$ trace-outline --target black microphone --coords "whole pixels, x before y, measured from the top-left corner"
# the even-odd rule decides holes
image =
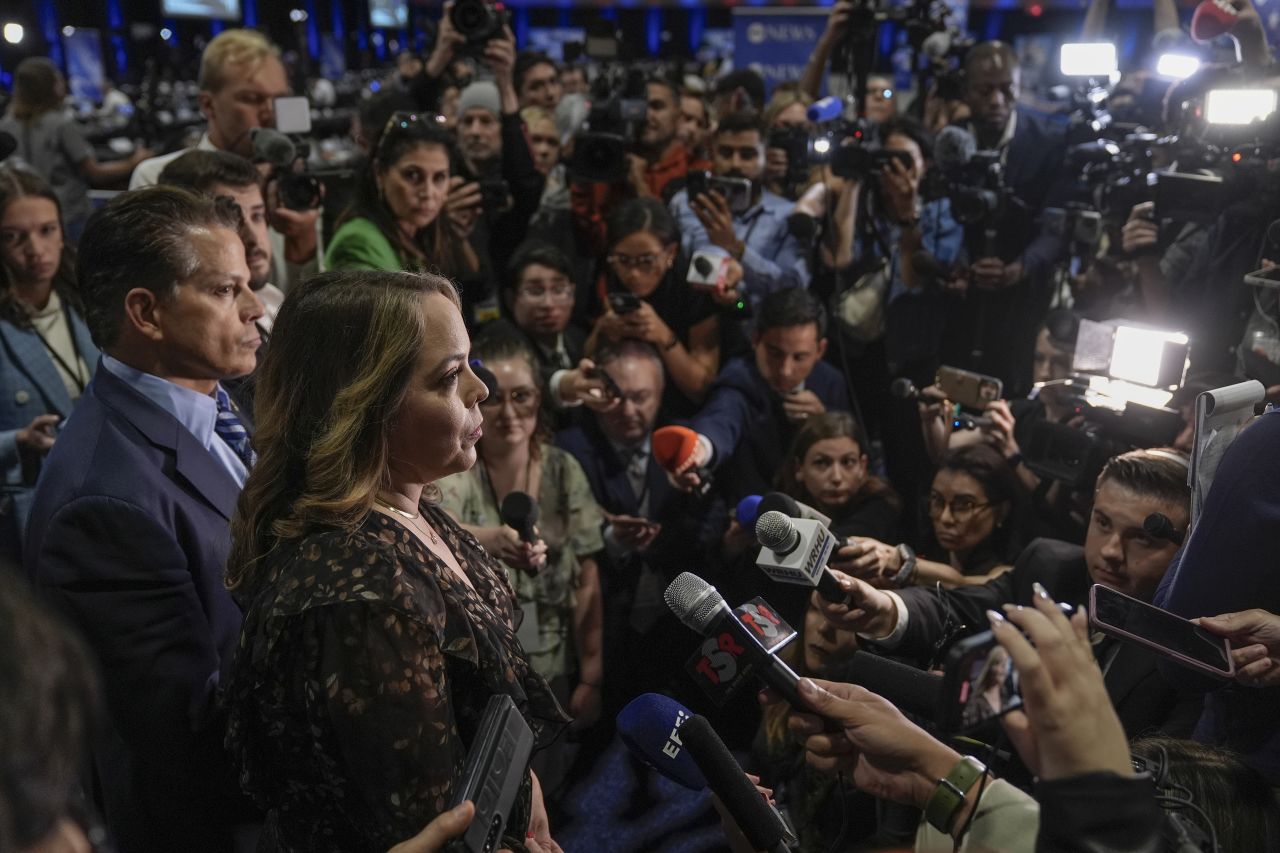
[[[855,684],[881,696],[900,709],[931,721],[939,719],[941,710],[943,677],[869,652],[858,650],[847,660],[833,667],[828,680]]]
[[[757,557],[756,564],[774,580],[816,589],[823,598],[831,602],[849,604],[850,598],[826,564],[839,543],[824,525],[812,519],[791,518],[778,511],[765,511],[759,515],[755,528],[756,537],[762,547]]]
[[[771,492],[762,496],[756,513],[757,517],[765,512],[776,511],[792,518],[810,519],[816,521],[825,526],[830,526],[831,519],[809,506],[800,502],[782,492]]]
[[[769,687],[773,689],[794,708],[809,711],[798,693],[797,684],[799,677],[788,665],[766,650],[735,616],[719,592],[703,579],[689,572],[683,572],[674,579],[665,591],[664,598],[668,606],[681,622],[700,635],[718,639],[719,650],[728,654],[736,661],[735,674],[746,678],[754,674]]]
[[[898,377],[892,381],[890,388],[891,394],[895,398],[903,400],[918,400],[919,396],[919,391],[910,379],[905,377]]]
[[[704,277],[709,277],[714,271],[714,267],[710,261],[704,256],[698,256],[693,259],[693,264],[698,273]]]
[[[705,717],[696,714],[682,724],[679,731],[683,744],[706,779],[709,789],[718,796],[754,851],[784,851],[788,848],[783,844],[784,830],[775,812],[754,785]]]
[[[0,130],[0,161],[7,159],[17,148],[17,140],[13,135]]]
[[[251,137],[254,160],[268,163],[277,168],[289,168],[297,157],[297,152],[293,142],[284,134],[270,128],[259,127],[251,130]]]
[[[527,543],[535,542],[537,537],[534,531],[534,527],[539,517],[539,511],[537,501],[525,492],[513,491],[505,497],[500,508],[500,514],[503,524],[510,526],[518,532],[521,540]]]

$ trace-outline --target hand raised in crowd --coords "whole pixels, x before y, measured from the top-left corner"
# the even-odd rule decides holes
[[[1261,609],[1253,609],[1245,611],[1192,619],[1197,625],[1218,636],[1230,639],[1232,646],[1231,655],[1236,667],[1235,681],[1247,687],[1270,687],[1280,685],[1280,617]]]
[[[689,492],[701,485],[701,479],[696,469],[705,468],[711,461],[710,454],[704,447],[703,441],[699,441],[688,459],[673,472],[668,472],[668,479],[675,488],[684,492]]]
[[[485,550],[511,567],[519,570],[536,572],[545,567],[547,559],[547,544],[540,538],[531,543],[521,540],[517,531],[510,526],[501,525],[483,529],[477,538]]]
[[[1015,436],[1016,420],[1006,400],[996,400],[988,403],[983,412],[990,421],[990,425],[982,427],[983,439],[1007,460],[1020,455],[1020,449]]]
[[[561,402],[567,405],[575,405],[580,402],[593,411],[602,412],[610,410],[621,404],[620,398],[610,398],[603,380],[599,377],[599,370],[591,360],[583,358],[575,368],[565,371],[559,383],[559,394]]]
[[[540,781],[536,773],[531,772],[533,789],[531,817],[526,840],[526,846],[531,853],[563,853],[562,848],[551,838],[548,814]]]
[[[864,580],[873,586],[882,586],[884,580],[896,574],[902,565],[902,555],[898,548],[869,537],[850,537],[847,544],[836,550],[829,563],[832,568],[847,575]]]
[[[480,186],[477,182],[467,182],[459,176],[452,176],[449,181],[449,189],[444,205],[444,213],[453,235],[461,239],[466,239],[472,234],[483,212],[482,205],[482,196]]]
[[[459,805],[437,816],[417,835],[392,847],[388,853],[439,853],[444,850],[446,843],[465,832],[474,818],[475,808],[471,801],[465,801]],[[512,853],[504,849],[498,853]]]
[[[627,153],[628,169],[627,182],[639,198],[656,197],[648,184],[648,162],[642,157],[633,153]]]
[[[782,401],[784,413],[788,420],[794,423],[802,423],[811,416],[823,414],[826,410],[822,401],[812,390],[802,389],[783,396]]]
[[[859,686],[802,677],[799,682],[799,694],[814,714],[792,711],[788,728],[803,737],[807,763],[825,772],[852,771],[854,785],[873,796],[920,808],[929,801],[940,778],[944,778],[961,758],[959,753],[937,740],[910,721],[888,700]],[[840,732],[827,731],[829,721],[839,724]]]
[[[726,269],[726,275],[721,285],[710,292],[710,296],[717,304],[727,307],[734,307],[742,297],[741,283],[744,276],[743,266],[735,259],[729,257]]]
[[[285,257],[288,262],[295,264],[303,264],[309,262],[315,255],[318,245],[317,224],[322,213],[321,205],[301,211],[290,209],[281,203],[279,195],[279,180],[267,181],[265,199],[268,223],[275,230],[285,237]],[[322,184],[320,190],[323,199],[324,188]]]
[[[842,38],[847,29],[853,8],[853,0],[838,0],[831,9],[824,31],[820,37],[820,41],[832,42]]]
[[[661,351],[666,350],[675,336],[673,331],[657,313],[651,304],[642,300],[635,310],[619,316],[621,320],[619,337],[639,340],[652,344]]]
[[[976,287],[986,290],[998,290],[1016,285],[1022,280],[1024,272],[1020,260],[1007,263],[997,258],[982,258],[971,265],[969,280]]]
[[[882,638],[888,636],[894,628],[898,620],[897,606],[891,596],[862,580],[850,576],[838,570],[831,570],[849,598],[849,604],[828,601],[815,592],[811,597],[811,604],[836,628],[866,635],[872,638]]]
[[[455,57],[458,49],[466,43],[466,39],[454,28],[451,18],[451,12],[455,4],[455,0],[448,0],[443,7],[443,13],[440,18],[434,47],[425,65],[425,72],[429,78],[437,78],[444,74]]]
[[[713,191],[699,194],[690,200],[690,206],[703,226],[711,243],[727,251],[733,251],[739,243],[733,225],[733,216],[725,199],[720,193]]]
[[[1126,254],[1136,254],[1153,248],[1157,245],[1159,237],[1159,227],[1154,218],[1154,202],[1143,202],[1133,207],[1127,220],[1122,228],[1122,248]]]
[[[1042,779],[1054,779],[1107,770],[1123,776],[1132,775],[1128,742],[1110,699],[1088,637],[1087,615],[1082,608],[1069,620],[1038,583],[1032,607],[1005,606],[1004,615],[988,611],[995,639],[1008,651],[1019,676],[1025,712],[1013,711],[1001,718],[1003,725],[1027,766]]]
[[[502,35],[487,42],[484,49],[483,60],[493,73],[496,84],[500,89],[505,82],[511,84],[516,55],[516,45],[515,38],[509,26],[504,26]]]
[[[900,223],[914,221],[917,217],[918,200],[916,186],[912,179],[911,171],[905,167],[901,161],[894,158],[882,169],[880,177],[881,199],[885,206],[885,215],[891,220]]]
[[[643,552],[650,547],[661,531],[662,525],[646,518],[621,514],[617,515],[604,512],[605,519],[611,526],[613,536],[619,543],[633,552]]]
[[[921,420],[922,430],[928,456],[935,461],[939,460],[949,447],[951,435],[954,429],[954,420],[952,416],[952,405],[938,386],[928,386],[919,393],[918,413]]]
[[[55,414],[44,414],[36,417],[25,427],[18,430],[15,435],[15,440],[19,448],[38,454],[45,454],[54,446],[57,426],[62,417]]]

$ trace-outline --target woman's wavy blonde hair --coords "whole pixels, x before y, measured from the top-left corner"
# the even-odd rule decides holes
[[[439,275],[396,272],[342,271],[318,275],[288,296],[275,322],[267,356],[260,366],[256,392],[254,447],[259,456],[238,502],[232,525],[232,546],[226,569],[226,586],[240,597],[251,596],[263,581],[262,558],[284,542],[298,538],[318,524],[352,530],[366,517],[385,478],[389,460],[388,430],[407,393],[409,382],[426,340],[421,297],[435,292],[460,305],[455,285]]]

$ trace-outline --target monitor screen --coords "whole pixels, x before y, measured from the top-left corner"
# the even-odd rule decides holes
[[[162,0],[162,16],[208,18],[230,21],[239,21],[241,17],[240,0]]]
[[[409,15],[407,0],[369,0],[370,25],[376,28],[405,28],[408,24]]]

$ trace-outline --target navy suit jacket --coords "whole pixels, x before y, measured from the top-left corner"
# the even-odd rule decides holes
[[[8,321],[0,321],[0,466],[3,470],[5,500],[0,519],[0,552],[17,564],[22,559],[22,536],[29,513],[34,490],[34,471],[24,471],[16,440],[17,432],[28,425],[39,415],[56,414],[65,419],[71,414],[73,403],[50,354],[38,334],[33,329],[21,329]],[[91,373],[99,360],[99,353],[84,322],[74,310],[67,309],[74,341]]]
[[[183,425],[106,369],[100,369],[44,464],[36,490],[27,535],[25,566],[32,583],[78,627],[97,656],[103,676],[110,730],[94,748],[96,794],[120,850],[131,851],[230,851],[230,826],[253,820],[223,747],[225,724],[219,705],[220,682],[230,667],[243,616],[222,583],[229,542],[229,522],[240,491],[235,480]]]
[[[752,356],[732,360],[723,368],[710,390],[707,403],[691,421],[691,428],[709,439],[715,450],[713,465],[716,470],[717,488],[727,500],[734,502],[746,495],[767,493],[799,427],[786,419],[780,396],[771,388],[758,369]],[[842,374],[827,362],[819,360],[805,381],[805,388],[815,393],[828,410],[849,411],[851,407],[847,385]]]

